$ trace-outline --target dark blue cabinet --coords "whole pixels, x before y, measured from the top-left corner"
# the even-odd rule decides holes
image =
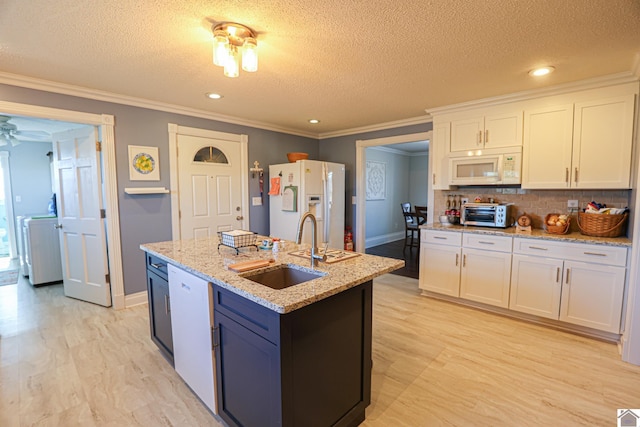
[[[214,319],[216,334],[216,357],[218,413],[230,426],[309,426],[356,426],[364,420],[365,408],[370,404],[371,376],[371,333],[372,283],[370,281],[356,287],[289,313],[281,315],[218,286],[214,286]]]
[[[170,301],[166,262],[152,255],[147,254],[147,286],[149,305],[150,329],[152,341],[156,344],[166,358],[173,364],[173,343],[170,310]]]

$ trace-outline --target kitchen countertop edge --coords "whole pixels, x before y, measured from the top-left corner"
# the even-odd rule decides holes
[[[280,314],[285,314],[344,291],[379,276],[403,267],[405,261],[395,259],[363,254],[357,257],[331,264],[322,263],[313,270],[325,275],[316,279],[281,290],[275,290],[247,279],[244,276],[274,269],[283,264],[292,265],[296,268],[310,271],[309,260],[291,255],[293,248],[284,252],[242,250],[238,256],[229,248],[221,248],[221,255],[217,249],[218,239],[196,239],[140,244],[140,249],[200,278],[217,285]],[[226,266],[238,262],[272,258],[276,261],[274,265],[241,273],[232,272]]]
[[[632,241],[625,237],[597,237],[584,235],[579,232],[572,232],[564,235],[547,233],[544,229],[533,229],[531,234],[525,233],[516,233],[516,227],[511,227],[504,229],[495,228],[458,225],[444,225],[435,223],[420,225],[420,229],[456,232],[515,237],[531,239],[563,241],[568,242],[601,245],[627,247],[632,247]]]

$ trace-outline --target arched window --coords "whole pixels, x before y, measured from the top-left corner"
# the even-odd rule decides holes
[[[197,162],[227,164],[229,163],[227,158],[223,152],[212,146],[201,148],[195,155],[193,161]]]

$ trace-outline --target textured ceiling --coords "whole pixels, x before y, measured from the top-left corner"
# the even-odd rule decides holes
[[[417,1],[271,0],[267,1],[201,0],[0,0],[0,71],[157,101],[279,126],[296,132],[320,134],[423,116],[428,108],[632,70],[640,45],[640,0],[423,0]],[[259,31],[259,71],[232,79],[224,77],[221,69],[212,65],[210,24],[214,21],[237,21]],[[537,81],[526,75],[531,67],[553,64],[557,72]],[[224,95],[223,99],[211,102],[203,94],[214,91]],[[316,126],[306,122],[311,117],[322,121]]]

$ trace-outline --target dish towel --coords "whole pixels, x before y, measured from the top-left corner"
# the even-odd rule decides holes
[[[279,195],[280,193],[280,177],[275,177],[270,179],[270,189],[268,195]]]

